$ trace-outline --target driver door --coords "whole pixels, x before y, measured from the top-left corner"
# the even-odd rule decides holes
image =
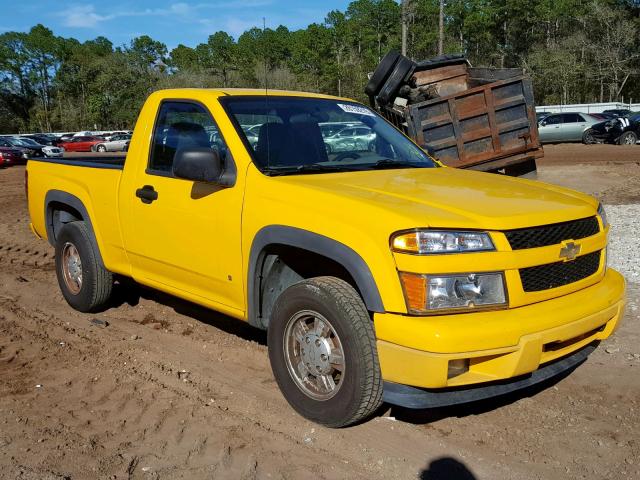
[[[552,114],[543,119],[538,127],[538,130],[540,141],[544,143],[558,141],[560,137],[560,131],[562,119],[562,114]]]
[[[207,304],[215,303],[226,312],[244,311],[241,252],[241,232],[242,188],[238,183],[232,187],[223,187],[213,184],[191,181],[175,177],[172,170],[174,157],[178,149],[201,148],[215,148],[225,162],[234,162],[209,110],[202,104],[184,100],[172,100],[161,102],[152,135],[147,168],[139,167],[134,190],[129,193],[132,198],[133,234],[127,240],[134,278],[142,283]]]

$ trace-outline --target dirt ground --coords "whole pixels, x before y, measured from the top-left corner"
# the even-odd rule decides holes
[[[469,480],[526,479],[640,479],[640,328],[638,324],[638,283],[629,283],[629,298],[634,300],[620,329],[569,376],[535,389],[486,402],[430,411],[412,411],[384,406],[373,420],[348,429],[330,430],[307,422],[292,411],[278,390],[269,367],[264,334],[237,321],[150,290],[127,286],[119,290],[117,303],[102,315],[76,313],[64,302],[56,282],[51,247],[31,235],[23,190],[23,166],[0,171],[0,479],[151,479],[158,478],[213,479],[282,479],[407,478]],[[563,145],[547,147],[538,178],[596,194],[610,204],[640,203],[640,147]]]

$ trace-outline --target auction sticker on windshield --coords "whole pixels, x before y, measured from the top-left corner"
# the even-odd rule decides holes
[[[367,108],[355,105],[343,104],[338,103],[338,106],[344,111],[348,113],[360,114],[361,115],[375,116],[373,112]]]

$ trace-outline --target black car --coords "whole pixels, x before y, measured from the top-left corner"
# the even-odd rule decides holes
[[[590,129],[585,133],[585,137],[593,141],[585,141],[585,143],[613,143],[621,145],[635,145],[640,137],[640,115],[637,114],[624,117],[619,117],[608,120],[592,125]]]
[[[632,113],[631,110],[627,109],[607,109],[609,110],[604,110],[602,113],[615,115],[613,116],[617,117],[623,117],[628,115]]]
[[[28,134],[26,135],[21,135],[22,138],[28,138],[32,140],[41,145],[53,146],[57,147],[60,142],[58,138],[54,136],[47,135],[41,134]]]

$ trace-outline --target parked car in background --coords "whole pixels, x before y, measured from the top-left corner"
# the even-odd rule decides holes
[[[328,153],[344,152],[349,151],[363,151],[372,150],[376,135],[368,126],[362,125],[361,126],[347,127],[328,137],[324,138],[325,145]]]
[[[50,158],[59,158],[63,156],[64,149],[60,147],[56,146],[46,145],[41,144],[34,140],[30,138],[22,137],[13,137],[16,142],[29,148],[35,149],[40,148],[44,156]]]
[[[41,145],[57,147],[60,142],[56,136],[47,134],[27,134],[23,135],[20,135],[20,138],[26,138],[32,140]]]
[[[324,122],[319,124],[323,138],[327,138],[333,136],[338,132],[348,127],[352,127],[357,124],[353,122]]]
[[[539,138],[542,143],[582,142],[588,143],[584,133],[594,124],[598,123],[600,120],[590,115],[578,112],[565,112],[549,115],[540,122],[538,126]]]
[[[632,113],[631,110],[627,109],[607,109],[609,110],[604,110],[603,113],[608,114],[606,113],[611,114],[616,117],[622,117],[628,115]]]
[[[95,145],[104,142],[104,140],[100,138],[93,136],[75,136],[68,141],[61,144],[64,150],[71,152],[90,152]]]
[[[99,152],[112,152],[127,151],[131,139],[131,135],[125,134],[120,135],[116,135],[112,136],[110,141],[104,141],[100,143],[94,144],[91,150]]]
[[[113,131],[111,132],[107,132],[100,135],[98,135],[102,137],[106,140],[109,141],[113,140],[114,137],[122,135],[130,135],[130,133],[125,131]]]
[[[11,147],[0,147],[0,168],[4,168],[23,162],[22,151],[19,149]]]
[[[592,125],[590,129],[585,132],[588,141],[584,143],[609,143],[621,145],[635,145],[640,137],[640,114],[632,114],[625,117],[619,117],[608,120]]]
[[[0,137],[0,147],[8,147],[20,150],[21,154],[21,162],[24,162],[27,158],[36,157],[44,157],[46,156],[43,150],[44,146],[32,143],[27,139],[21,139],[17,137]]]

